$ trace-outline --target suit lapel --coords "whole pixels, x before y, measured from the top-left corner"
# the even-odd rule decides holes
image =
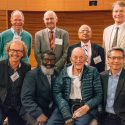
[[[49,82],[47,76],[44,75],[40,67],[38,68],[38,72],[40,83],[42,83],[42,86],[43,84],[46,88],[50,88]]]
[[[102,77],[103,83],[102,81],[103,85],[104,97],[104,104],[106,104],[107,96],[108,83],[109,73],[109,71],[106,71],[104,76]]]
[[[117,87],[115,96],[115,100],[116,100],[125,82],[125,77],[124,79],[125,75],[125,69],[123,69],[121,73],[119,78]]]
[[[44,39],[43,40],[45,40],[42,42],[43,50],[47,49],[46,50],[49,50],[50,49],[50,44],[49,44],[49,35],[47,30],[47,28],[43,32],[42,36],[43,36]],[[45,42],[46,41],[46,42]]]
[[[55,39],[58,38],[60,39],[61,38],[61,34],[59,29],[57,28],[56,27],[55,34]],[[58,47],[58,45],[56,43],[53,51],[55,52]],[[63,43],[62,42],[62,44],[63,44]]]
[[[122,29],[120,33],[120,36],[118,41],[118,45],[119,47],[122,43],[125,36],[125,23],[123,27],[122,28]]]

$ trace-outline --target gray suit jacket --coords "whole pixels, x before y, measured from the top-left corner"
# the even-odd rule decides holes
[[[125,69],[122,69],[122,71],[120,75],[117,87],[115,96],[114,105],[113,105],[115,113],[123,119],[125,120]],[[101,73],[101,78],[103,89],[104,94],[103,103],[103,110],[105,109],[107,97],[108,82],[109,74],[108,76],[109,72],[108,70]]]
[[[104,29],[103,36],[103,46],[105,50],[106,54],[108,51],[109,50],[110,50],[112,46],[111,42],[111,38],[113,31],[115,25],[112,25]],[[125,23],[121,29],[119,30],[121,30],[119,35],[118,33],[119,36],[118,37],[117,46],[123,48],[125,51]]]
[[[56,28],[55,35],[55,39],[57,38],[63,41],[61,42],[63,43],[55,43],[55,46],[53,51],[54,51],[56,58],[56,66],[58,69],[62,69],[66,61],[67,55],[67,50],[69,43],[68,44],[69,39],[69,35],[68,32],[62,29],[58,28]],[[48,28],[41,30],[36,33],[35,36],[35,57],[38,64],[39,66],[41,63],[41,57],[43,53],[47,50],[50,50],[49,39],[49,35],[47,29]]]

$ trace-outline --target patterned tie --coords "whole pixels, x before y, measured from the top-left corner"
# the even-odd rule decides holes
[[[49,38],[50,42],[50,48],[53,49],[54,47],[54,37],[53,33],[55,32],[51,31],[50,32],[50,40]]]
[[[113,40],[112,47],[113,47],[117,46],[117,42],[118,34],[119,27],[116,27],[116,30],[115,35]]]
[[[87,66],[88,64],[88,45],[83,45],[82,49],[83,48],[84,49],[86,56],[87,60],[86,61]]]

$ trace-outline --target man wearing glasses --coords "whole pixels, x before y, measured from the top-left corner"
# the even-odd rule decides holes
[[[123,68],[125,61],[125,53],[123,49],[121,48],[112,48],[112,49],[108,51],[107,56],[107,61],[110,69],[101,73],[101,77],[103,88],[104,93],[103,104],[104,117],[103,121],[104,125],[125,125],[125,69]]]
[[[25,45],[23,41],[18,40],[14,40],[10,42],[9,42],[6,47],[6,52],[8,56],[8,59],[6,60],[0,61],[0,125],[3,125],[3,122],[6,117],[8,117],[8,119],[9,125],[25,125],[25,121],[23,120],[19,114],[22,110],[22,108],[20,94],[24,78],[26,73],[30,70],[31,66],[30,65],[25,63],[21,61],[24,56],[26,55],[27,51],[26,45]]]
[[[54,69],[55,64],[56,60],[54,52],[51,50],[46,50],[43,54],[41,58],[42,64],[36,68],[28,72],[24,80],[24,83],[22,89],[21,97],[22,103],[25,109],[28,114],[25,115],[26,120],[28,125],[44,125],[47,123],[48,119],[50,116],[52,112],[54,107],[53,104],[52,94],[51,89],[53,88],[53,84],[52,84],[55,78],[56,74],[55,70]]]

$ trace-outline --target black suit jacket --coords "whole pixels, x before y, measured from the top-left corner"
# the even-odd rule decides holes
[[[94,43],[91,43],[92,56],[91,57],[91,62],[90,66],[93,66],[97,68],[99,72],[100,72],[104,71],[105,67],[105,56],[104,49],[100,46]],[[71,63],[70,60],[72,50],[77,47],[81,47],[81,42],[79,42],[79,43],[71,45],[72,46],[69,46],[67,54],[67,63]],[[93,58],[98,57],[96,56],[100,56],[102,61],[100,63],[96,64],[94,62]]]
[[[46,75],[44,75],[41,69],[41,67],[38,67],[28,72],[24,80],[24,83],[22,88],[21,97],[22,103],[24,107],[24,108],[28,114],[29,114],[35,119],[42,114],[44,114],[49,117],[52,112],[50,107],[49,109],[49,106],[52,101],[52,95],[50,85]],[[53,80],[55,78],[54,74],[53,76]],[[52,85],[51,86],[52,88]]]
[[[8,81],[8,60],[2,60],[4,61],[0,61],[0,104],[2,105],[4,102],[7,96]],[[25,75],[31,68],[31,66],[30,65],[23,62],[21,62],[21,67],[19,77],[20,75],[19,80],[19,84],[18,84],[20,88],[20,90],[21,90],[23,82]]]
[[[115,113],[123,119],[125,120],[125,69],[122,69],[122,71],[120,75],[117,87],[116,92],[114,103],[114,105],[113,105]],[[106,104],[107,96],[108,82],[109,75],[109,71],[108,70],[101,73],[101,75],[102,85],[104,94],[103,99],[103,111],[104,111]]]

